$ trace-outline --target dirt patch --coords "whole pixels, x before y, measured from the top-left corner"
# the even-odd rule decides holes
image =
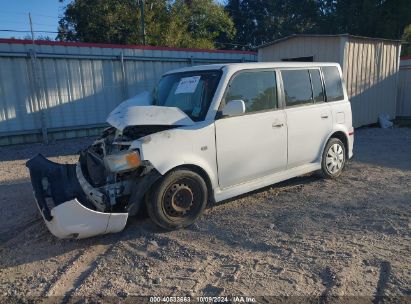
[[[0,298],[6,300],[16,296],[25,299],[48,296],[61,297],[68,301],[87,296],[100,302],[108,296],[129,298],[135,295],[193,296],[204,295],[245,295],[258,297],[268,302],[279,296],[293,296],[304,301],[328,303],[337,297],[375,303],[406,300],[411,300],[411,128],[390,129],[357,129],[355,136],[355,157],[348,165],[341,178],[334,180],[323,180],[313,173],[210,207],[194,226],[188,229],[163,233],[148,219],[139,217],[131,218],[123,232],[84,240],[58,240],[49,233],[34,204],[25,161],[39,151],[57,162],[76,162],[75,152],[90,143],[91,139],[71,140],[48,145],[29,145],[0,148],[0,256]]]

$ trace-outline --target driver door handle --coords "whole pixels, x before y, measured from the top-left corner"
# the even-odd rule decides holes
[[[278,122],[274,122],[272,125],[273,128],[280,128],[284,126],[284,123]]]
[[[329,115],[324,113],[322,114],[321,115],[322,120],[323,119],[327,119],[329,116]]]

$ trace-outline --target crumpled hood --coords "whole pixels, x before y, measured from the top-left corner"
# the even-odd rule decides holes
[[[149,125],[166,125],[185,126],[194,125],[194,122],[182,111],[178,108],[174,107],[154,106],[150,104],[152,99],[150,92],[143,92],[123,102],[112,111],[108,116],[107,121],[109,124],[122,131],[128,126]]]

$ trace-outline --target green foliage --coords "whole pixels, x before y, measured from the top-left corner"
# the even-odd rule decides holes
[[[211,0],[177,0],[173,1],[161,0],[145,0],[144,4],[146,41],[149,45],[162,45],[180,47],[214,48],[216,39],[222,37],[229,40],[233,38],[235,31],[233,22],[224,10],[223,6],[216,3]],[[142,39],[141,26],[141,14],[139,2],[135,0],[75,0],[67,4],[63,17],[59,20],[59,33],[56,39],[68,41],[97,42],[107,43],[136,44],[141,43]]]
[[[411,40],[408,27],[404,33],[405,27],[411,23],[411,0],[225,0],[226,8],[214,0],[73,0],[67,3],[64,14],[59,22],[59,32],[57,39],[71,41],[98,42],[106,43],[137,44],[142,42],[141,27],[140,1],[144,1],[145,7],[146,44],[185,47],[214,48],[218,46],[226,48],[254,48],[259,45],[288,35],[302,33],[327,34],[349,34],[382,38]],[[404,52],[411,53],[409,45],[403,47]]]
[[[411,24],[409,24],[404,30],[403,36],[402,37],[402,41],[403,39],[404,43],[402,46],[402,51],[401,55],[403,56],[407,56],[411,55]]]
[[[323,11],[322,18],[323,23],[320,22],[321,33],[347,33],[356,35],[392,39],[400,39],[406,25],[411,22],[411,1],[407,0],[338,0],[336,1],[330,0],[319,2],[321,11]]]
[[[279,1],[251,0],[228,0],[226,8],[235,23],[237,32],[235,41],[243,45],[256,46],[291,34],[309,32],[313,31],[316,27],[319,16],[318,6],[315,0],[283,0]]]
[[[35,35],[35,40],[52,41],[54,40],[49,36],[43,35],[42,35]],[[32,40],[32,36],[31,35],[27,35],[23,38],[26,40]],[[14,38],[13,36],[12,38]]]
[[[304,33],[327,34],[341,34],[346,33],[355,35],[393,39],[400,39],[406,25],[411,23],[411,0],[270,0],[228,0],[226,8],[235,23],[237,33],[235,39],[238,43],[253,46],[257,46],[269,41],[293,34]]]
[[[59,33],[56,39],[70,41],[94,42],[117,43],[130,43],[138,38],[138,32],[134,29],[138,23],[137,10],[137,5],[135,1],[129,0],[102,0],[77,0],[67,4],[64,15],[59,22]]]

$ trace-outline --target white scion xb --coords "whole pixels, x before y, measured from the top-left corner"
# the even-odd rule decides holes
[[[319,169],[326,178],[335,178],[341,174],[347,159],[352,157],[354,132],[350,104],[343,83],[340,65],[333,63],[268,63],[246,63],[197,66],[171,71],[163,75],[153,93],[142,93],[120,104],[109,116],[107,121],[112,127],[105,130],[102,137],[80,153],[79,162],[75,165],[64,165],[53,163],[39,155],[27,162],[30,172],[37,204],[50,231],[58,237],[85,237],[123,230],[129,215],[135,214],[145,203],[149,215],[156,224],[166,229],[175,229],[191,225],[205,208],[208,201],[220,201]]]

